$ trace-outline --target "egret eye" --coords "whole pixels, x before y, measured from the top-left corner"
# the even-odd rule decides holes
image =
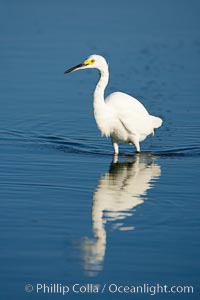
[[[90,65],[91,65],[96,61],[93,59],[88,59],[84,61],[83,64],[83,65],[87,65],[85,66]]]

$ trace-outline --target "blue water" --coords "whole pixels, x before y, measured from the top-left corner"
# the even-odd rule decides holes
[[[59,1],[0,1],[0,62],[1,109],[0,114],[0,242],[0,298],[4,300],[17,299],[124,299],[128,298],[151,299],[151,294],[112,293],[107,290],[110,284],[127,286],[150,284],[148,285],[193,286],[194,293],[157,294],[156,299],[198,299],[200,293],[199,272],[200,230],[199,174],[200,154],[199,135],[200,87],[199,83],[200,69],[200,24],[199,13],[200,5],[198,1],[161,1],[157,0],[123,1]],[[66,69],[79,63],[93,53],[104,55],[109,62],[110,82],[105,94],[118,90],[126,92],[138,98],[153,115],[162,117],[164,123],[154,136],[141,143],[142,155],[137,155],[130,145],[122,145],[118,163],[113,161],[111,144],[109,140],[100,136],[93,117],[92,96],[98,75],[95,69],[64,75]],[[37,284],[59,284],[69,286],[71,291],[64,296],[60,293],[37,292]],[[101,288],[106,284],[105,293],[76,293],[71,290],[75,283],[82,285],[95,284]],[[25,292],[25,284],[32,284],[33,292]]]

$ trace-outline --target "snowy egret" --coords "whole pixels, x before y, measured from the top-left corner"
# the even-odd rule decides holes
[[[149,114],[144,106],[136,99],[126,93],[118,92],[111,93],[104,101],[104,92],[109,80],[109,74],[108,65],[104,57],[97,55],[92,55],[80,64],[73,67],[65,71],[64,74],[88,68],[94,68],[98,69],[100,73],[100,77],[95,89],[93,105],[94,109],[94,116],[98,127],[102,134],[111,138],[115,154],[119,153],[118,143],[121,142],[135,145],[137,152],[140,152],[140,142],[144,140],[149,135],[154,133],[154,129],[160,127],[162,124],[162,120]]]

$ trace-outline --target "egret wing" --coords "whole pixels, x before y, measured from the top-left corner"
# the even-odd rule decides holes
[[[136,134],[149,134],[153,131],[152,122],[152,121],[149,114],[143,105],[136,99],[124,93],[118,92],[114,93],[113,93],[106,98],[106,102],[112,109],[115,113],[116,116],[120,121],[129,133]]]

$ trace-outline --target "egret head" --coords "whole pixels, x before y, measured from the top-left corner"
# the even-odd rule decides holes
[[[99,55],[94,55],[96,54],[89,56],[88,58],[81,63],[65,71],[64,74],[79,70],[89,68],[95,68],[101,71],[103,71],[106,67],[107,69],[107,63],[104,57]]]

